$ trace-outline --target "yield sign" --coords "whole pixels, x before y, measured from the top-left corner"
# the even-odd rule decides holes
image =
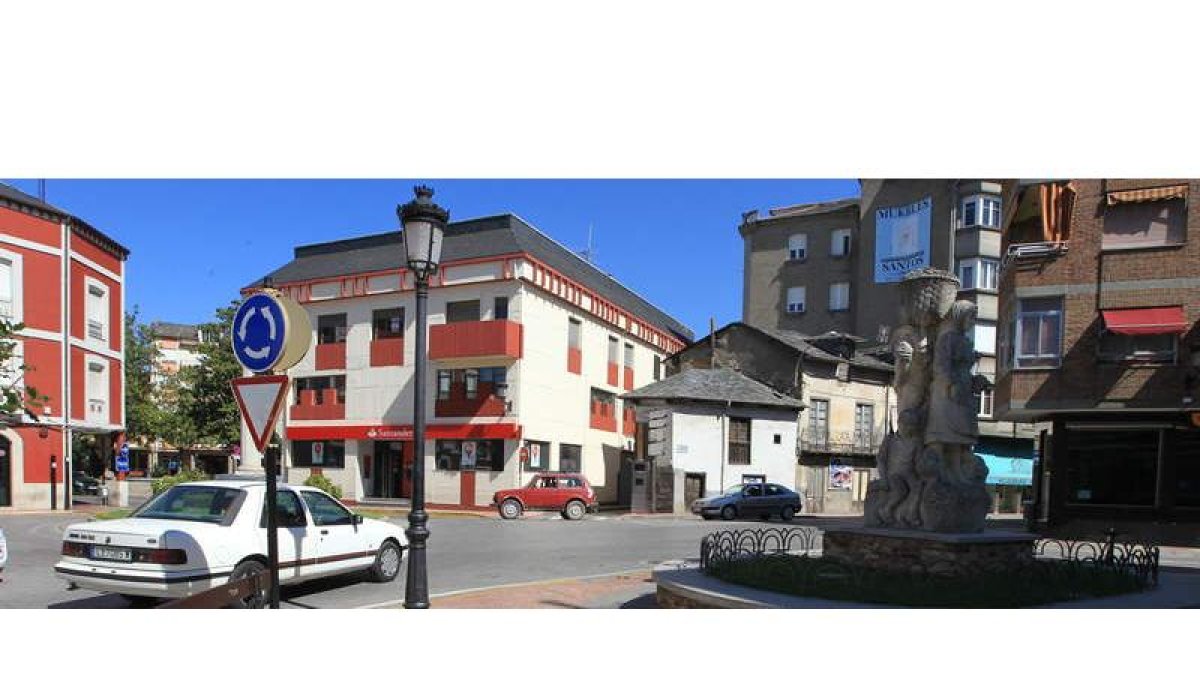
[[[285,375],[234,378],[231,383],[241,414],[248,427],[256,449],[261,450],[269,440],[286,395],[289,378]]]

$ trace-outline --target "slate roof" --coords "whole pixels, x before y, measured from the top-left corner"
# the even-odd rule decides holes
[[[848,362],[855,366],[892,372],[893,366],[868,352],[856,349],[853,358],[848,360],[824,350],[812,344],[809,340],[819,337],[829,337],[829,333],[822,336],[809,336],[795,331],[774,329],[766,329],[755,326],[751,327],[791,346],[804,354],[806,358],[832,363]],[[862,338],[845,335],[856,342],[863,342]]]
[[[450,223],[446,227],[442,253],[443,262],[521,253],[526,253],[590,288],[621,307],[689,343],[694,333],[686,326],[623,285],[615,279],[512,213]],[[401,268],[406,265],[400,231],[296,247],[294,260],[268,274],[272,283],[286,283]],[[262,282],[261,276],[246,286],[256,286]]]
[[[0,183],[0,202],[7,201],[60,218],[68,220],[77,234],[99,245],[103,248],[107,248],[121,259],[127,259],[130,251],[119,243],[82,219],[39,199],[3,183]]]
[[[740,373],[726,368],[710,369],[692,368],[625,394],[620,397],[629,400],[657,399],[697,401],[724,403],[728,402],[746,405],[785,408],[800,410],[806,407],[800,401],[780,393]]]

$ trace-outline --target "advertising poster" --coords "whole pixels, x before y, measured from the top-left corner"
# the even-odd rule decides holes
[[[476,465],[476,455],[477,445],[475,441],[462,441],[461,469],[474,469]]]
[[[835,459],[830,461],[829,472],[829,489],[834,490],[850,490],[852,486],[852,481],[853,475],[851,467],[841,463]]]
[[[317,441],[312,443],[312,464],[315,466],[323,466],[324,447],[324,443],[320,441]]]
[[[528,447],[529,459],[529,465],[532,467],[542,467],[542,449],[540,443],[530,443]]]
[[[932,206],[932,197],[927,197],[913,204],[878,209],[876,213],[876,233],[874,271],[875,283],[893,283],[901,281],[907,273],[929,266],[931,258],[930,249],[930,229]]]

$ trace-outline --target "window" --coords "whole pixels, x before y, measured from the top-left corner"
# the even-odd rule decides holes
[[[340,469],[345,467],[345,442],[338,440],[325,440],[321,441],[291,441],[291,455],[292,465],[299,468],[323,467]]]
[[[345,404],[345,385],[346,379],[344,375],[337,376],[327,376],[300,378],[295,378],[297,400],[303,403],[302,392],[309,390],[315,391],[315,401],[316,405]],[[332,395],[335,400],[331,400],[329,392],[334,392]]]
[[[314,525],[319,526],[326,526],[349,525],[353,524],[353,517],[350,511],[329,496],[318,492],[302,491],[301,495],[311,514]]]
[[[1171,430],[1175,451],[1175,506],[1180,507],[1196,508],[1200,506],[1200,430]]]
[[[494,301],[493,320],[507,320],[509,316],[508,307],[509,297],[495,297]]]
[[[996,354],[996,325],[993,323],[980,321],[974,327],[973,336],[974,350],[983,354],[992,355]]]
[[[1128,335],[1115,333],[1102,329],[1100,334],[1099,359],[1105,362],[1133,361],[1151,363],[1172,363],[1176,362],[1177,336],[1173,334],[1141,335]]]
[[[659,355],[653,355],[653,378],[655,382],[661,379],[661,371],[662,361]]]
[[[858,403],[855,407],[855,419],[854,442],[855,447],[861,450],[870,450],[873,445],[873,428],[874,424],[873,413],[873,405]]]
[[[981,259],[979,265],[980,272],[979,277],[979,289],[994,291],[998,290],[998,281],[999,261],[994,259]]]
[[[474,399],[478,397],[479,370],[475,369],[468,369],[464,371],[464,381],[465,397],[468,399]]]
[[[960,227],[970,227],[979,226],[997,229],[1001,227],[1001,200],[996,196],[972,195],[961,202],[961,212]]]
[[[962,227],[970,227],[977,224],[977,203],[974,197],[963,202],[962,207]]]
[[[814,449],[823,449],[827,447],[829,427],[829,401],[824,399],[810,399],[809,413],[810,421],[809,440]]]
[[[807,235],[803,233],[789,235],[788,242],[788,256],[789,260],[803,260],[806,258],[807,246]]]
[[[975,289],[975,266],[967,262],[964,262],[959,264],[959,277],[961,284],[961,289]]]
[[[618,355],[619,343],[618,338],[609,336],[608,341],[608,361],[610,364],[614,364],[618,363],[619,353]]]
[[[984,227],[997,228],[1001,228],[1001,203],[998,198],[988,197],[984,197],[981,201],[981,206],[982,212],[981,223]]]
[[[1102,249],[1107,250],[1183,244],[1186,240],[1186,224],[1185,201],[1181,199],[1136,203],[1128,203],[1108,206],[1103,217]]]
[[[981,290],[996,291],[998,287],[999,260],[992,258],[971,258],[959,262],[959,276],[962,290]]]
[[[850,286],[849,282],[838,282],[830,285],[829,290],[829,307],[830,311],[847,311],[849,308],[849,296]]]
[[[481,439],[477,440],[438,440],[434,458],[438,470],[455,470],[469,469],[489,471],[502,471],[504,466],[504,441],[497,439]]]
[[[502,367],[477,368],[479,382],[489,385],[491,395],[495,396],[502,399],[507,397],[507,384],[506,380],[507,368]]]
[[[978,416],[982,418],[990,418],[993,414],[993,408],[994,394],[993,390],[988,389],[974,394],[976,400]]]
[[[437,400],[449,400],[451,392],[451,386],[453,379],[453,371],[449,370],[439,370],[437,373]]]
[[[480,300],[469,300],[471,301],[449,302],[446,303],[446,323],[467,322],[480,321]]]
[[[728,463],[732,465],[746,465],[751,463],[751,419],[730,417],[728,431]]]
[[[87,405],[85,417],[86,421],[108,423],[109,374],[107,361],[101,357],[95,357],[88,355],[86,359],[86,389]]]
[[[582,368],[581,333],[582,324],[578,319],[570,318],[568,325],[568,351],[567,368],[569,373],[581,374]]]
[[[23,286],[22,269],[22,256],[0,248],[0,318],[11,323],[21,323],[23,319],[22,307],[23,303],[22,290]]]
[[[1015,354],[1014,363],[1016,368],[1035,367],[1059,367],[1061,357],[1062,297],[1040,298],[1020,300],[1018,317],[1015,328]]]
[[[386,309],[374,310],[372,321],[373,331],[372,340],[395,338],[403,338],[404,332],[404,322],[405,316],[403,308]]]
[[[325,344],[342,343],[346,342],[347,332],[347,317],[345,313],[341,314],[318,316],[317,339],[318,344]]]
[[[624,359],[623,364],[625,368],[632,369],[634,366],[634,345],[627,343],[624,346]]]
[[[108,293],[107,286],[92,279],[87,279],[86,316],[86,330],[88,339],[103,341],[107,339],[109,316]]]
[[[573,472],[577,473],[582,471],[581,464],[581,459],[582,447],[578,445],[559,443],[559,471],[566,472]]]
[[[546,442],[531,440],[526,440],[525,445],[527,452],[527,457],[523,469],[529,471],[548,470],[550,465],[550,444]]]
[[[833,257],[844,257],[850,254],[851,234],[851,230],[846,228],[832,230],[830,254]]]
[[[299,500],[293,490],[278,490],[276,497],[276,523],[279,528],[303,528],[308,526],[307,519]],[[267,528],[267,505],[264,501],[260,522],[260,528]]]
[[[1097,430],[1067,429],[1067,501],[1072,503],[1120,506],[1154,506],[1155,500],[1160,430],[1154,429],[1130,430],[1113,429]]]
[[[792,287],[787,289],[787,301],[786,305],[788,313],[801,313],[805,312],[805,287],[801,286],[799,287]]]

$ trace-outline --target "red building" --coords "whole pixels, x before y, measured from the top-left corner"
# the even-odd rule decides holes
[[[24,324],[17,341],[16,359],[28,367],[22,382],[47,398],[43,405],[31,405],[26,413],[0,422],[0,507],[46,508],[51,504],[50,467],[52,458],[57,465],[58,501],[60,508],[69,493],[71,471],[69,450],[73,437],[92,435],[101,448],[112,448],[124,430],[124,263],[130,251],[81,219],[5,185],[0,185],[0,316],[14,324]]]

